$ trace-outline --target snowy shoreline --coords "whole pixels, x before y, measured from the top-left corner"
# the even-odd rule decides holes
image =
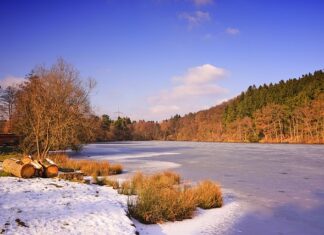
[[[94,185],[89,185],[55,179],[43,179],[39,178],[29,179],[20,179],[12,177],[0,177],[0,233],[7,234],[55,234],[60,233],[67,234],[135,234],[137,230],[141,234],[178,234],[179,232],[187,234],[223,234],[231,227],[241,212],[241,206],[230,193],[225,193],[224,197],[225,205],[221,208],[206,210],[198,209],[194,218],[187,220],[154,225],[145,225],[127,217],[127,196],[119,195],[116,191],[109,187]]]

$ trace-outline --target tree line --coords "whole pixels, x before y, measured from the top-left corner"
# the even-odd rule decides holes
[[[96,83],[90,79],[85,82],[74,67],[60,58],[54,65],[49,68],[38,66],[27,75],[24,83],[18,86],[11,86],[0,89],[0,129],[2,133],[16,133],[20,138],[20,148],[27,153],[34,153],[41,159],[51,150],[63,150],[69,148],[77,150],[81,148],[84,143],[107,141],[136,140],[163,140],[237,142],[297,143],[324,143],[324,71],[318,71],[296,78],[274,84],[264,85],[257,87],[253,85],[236,97],[212,108],[183,116],[177,115],[160,122],[140,120],[134,121],[127,117],[119,117],[113,121],[107,114],[99,116],[92,111],[89,98],[90,93]]]
[[[293,143],[324,143],[324,72],[321,70],[303,76],[274,84],[264,85],[257,87],[253,85],[236,97],[219,105],[206,110],[195,113],[190,113],[184,116],[176,115],[167,120],[161,122],[145,121],[132,121],[128,118],[124,118],[120,117],[114,121],[109,119],[107,115],[97,119],[102,128],[98,128],[99,133],[97,141],[122,140],[170,140],[193,141],[241,142]]]

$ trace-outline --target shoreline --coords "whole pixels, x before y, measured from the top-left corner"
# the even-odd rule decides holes
[[[123,140],[119,141],[114,140],[110,141],[94,142],[85,144],[86,147],[86,145],[97,144],[121,144],[130,143],[135,142],[133,143],[140,142],[171,142],[194,143],[209,143],[228,144],[251,144],[270,145],[316,145],[324,145],[324,143],[310,143],[286,142],[241,142],[217,141],[203,141],[183,140]]]
[[[0,193],[1,200],[0,229],[3,233],[38,234],[46,232],[46,234],[56,234],[59,232],[73,234],[83,234],[87,233],[96,234],[135,234],[137,230],[141,234],[153,235],[164,234],[178,234],[179,231],[185,231],[186,234],[196,234],[200,231],[210,231],[210,234],[224,234],[229,230],[239,217],[243,215],[243,207],[233,192],[224,189],[224,207],[204,210],[198,208],[193,218],[174,222],[167,222],[162,224],[146,225],[140,223],[127,215],[127,196],[118,194],[116,190],[106,186],[90,185],[56,179],[45,179],[41,178],[23,179],[12,177],[1,177],[0,182],[2,186]]]

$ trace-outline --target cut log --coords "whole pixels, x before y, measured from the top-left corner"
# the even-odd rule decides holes
[[[44,171],[43,167],[37,160],[33,160],[31,156],[29,155],[28,157],[27,155],[25,156],[20,160],[25,164],[31,164],[35,169],[35,176],[38,177],[42,177],[44,173]]]
[[[24,164],[27,164],[32,162],[34,160],[30,157],[32,156],[26,156],[28,155],[24,156],[21,160]]]
[[[36,160],[32,160],[34,161],[30,162],[31,166],[32,164],[35,169],[35,176],[40,177],[42,177],[44,173],[44,169],[42,165]]]
[[[18,177],[25,178],[31,178],[35,173],[35,168],[30,164],[25,164],[20,160],[12,158],[10,159],[5,159],[3,163],[3,170],[8,173],[10,173]]]
[[[44,171],[44,177],[50,178],[55,177],[59,176],[58,175],[59,168],[58,167],[53,161],[47,158],[45,158],[41,163],[42,167],[43,165]]]

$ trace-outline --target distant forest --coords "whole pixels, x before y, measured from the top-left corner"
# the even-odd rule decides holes
[[[96,118],[97,125],[96,129],[97,135],[96,141],[123,140],[163,140],[233,142],[290,143],[324,143],[324,72],[321,70],[303,76],[297,79],[296,78],[274,84],[264,85],[257,87],[253,85],[236,97],[228,101],[207,110],[200,111],[196,113],[190,113],[182,117],[177,115],[161,122],[145,121],[132,122],[128,117],[124,118],[120,117],[114,121],[106,115]]]
[[[92,130],[92,141],[149,140],[194,141],[229,142],[249,142],[272,143],[324,143],[324,72],[321,70],[303,76],[297,79],[296,78],[274,84],[264,85],[257,87],[253,85],[236,97],[228,101],[207,110],[200,111],[196,113],[190,113],[184,116],[176,115],[167,120],[161,122],[147,121],[133,121],[126,117],[120,117],[116,120],[112,120],[108,115],[97,116],[92,114],[88,120]],[[1,132],[8,132],[8,122],[2,121],[0,125]]]

